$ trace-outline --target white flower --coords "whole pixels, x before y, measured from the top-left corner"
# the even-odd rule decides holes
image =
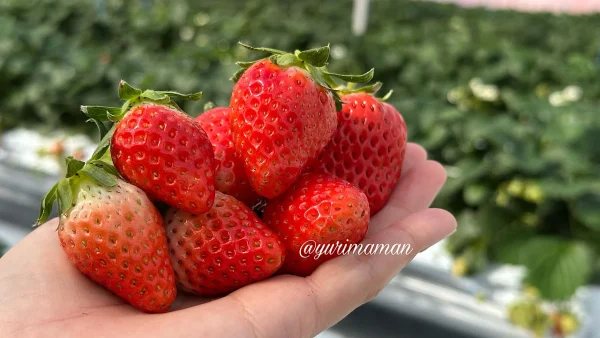
[[[209,23],[210,19],[210,17],[208,14],[200,12],[195,15],[193,21],[194,19],[194,23],[198,26],[203,26]]]
[[[494,101],[498,100],[499,92],[496,86],[492,85],[484,85],[479,91],[475,92],[476,96],[482,100],[485,101]]]
[[[563,96],[562,92],[552,92],[549,96],[549,101],[552,106],[561,106],[565,104],[565,100]]]
[[[494,85],[490,85],[484,84],[480,78],[474,78],[469,81],[469,86],[474,95],[478,98],[483,101],[496,101],[499,96],[499,92],[498,88]]]
[[[194,31],[191,27],[187,26],[185,27],[183,27],[180,32],[180,36],[181,40],[186,41],[190,41],[194,36]]]
[[[484,84],[480,78],[474,78],[469,81],[469,86],[472,91],[475,92]]]
[[[347,49],[344,45],[340,45],[336,44],[331,47],[331,57],[334,59],[340,59],[344,58],[347,54]]]
[[[449,102],[454,104],[455,103],[459,100],[460,96],[458,92],[454,89],[452,90],[450,90],[447,94],[447,99]]]
[[[582,96],[582,89],[578,86],[573,85],[569,85],[563,89],[562,94],[564,100],[573,102],[574,101],[578,101]]]

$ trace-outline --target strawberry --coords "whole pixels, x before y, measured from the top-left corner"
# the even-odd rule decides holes
[[[44,222],[50,214],[54,201],[58,200],[59,216],[58,236],[61,245],[69,260],[84,274],[142,311],[153,313],[167,312],[177,293],[174,275],[168,255],[168,246],[161,216],[142,190],[114,176],[114,168],[109,170],[110,165],[100,160],[92,160],[86,164],[69,156],[67,160],[68,176],[60,180],[43,199],[38,224]]]
[[[203,215],[194,215],[181,210],[171,209],[165,217],[170,254],[177,281],[182,290],[204,296],[213,296],[228,293],[246,285],[266,278],[278,270],[284,260],[284,250],[277,236],[260,221],[246,205],[232,197],[216,191],[215,202],[211,210]]]
[[[152,198],[193,213],[203,213],[211,208],[214,198],[214,153],[208,137],[202,128],[190,117],[183,113],[169,97],[178,97],[186,99],[198,99],[202,93],[186,95],[174,92],[163,92],[148,90],[143,92],[121,81],[119,89],[120,98],[127,101],[122,108],[92,107],[81,107],[85,114],[101,121],[116,121],[110,143],[112,160],[116,168],[123,178],[142,189]]]
[[[230,103],[231,113],[230,119],[234,145],[239,158],[244,159],[245,170],[253,189],[262,196],[272,199],[283,193],[301,174],[305,165],[317,156],[330,139],[336,127],[336,100],[340,97],[331,89],[336,86],[332,77],[355,82],[369,82],[373,75],[372,70],[362,75],[355,76],[329,73],[325,67],[329,56],[329,46],[309,50],[290,53],[267,48],[256,48],[242,45],[253,50],[271,53],[271,57],[254,62],[237,63],[243,68],[233,77],[237,82],[234,86]]]
[[[260,197],[251,187],[245,172],[244,166],[244,162],[236,156],[231,134],[230,121],[230,109],[226,107],[218,107],[207,110],[195,119],[206,132],[212,144],[215,156],[215,189],[223,193],[230,195],[243,202],[248,206],[254,205]]]
[[[337,130],[327,145],[312,164],[314,171],[327,173],[346,180],[362,190],[368,196],[371,214],[376,214],[387,202],[400,177],[407,139],[407,131],[405,123],[399,112],[391,105],[381,101],[372,95],[364,92],[346,94],[341,97],[344,103],[341,110],[337,113],[338,123]]]
[[[314,248],[318,245],[335,244],[349,244],[358,243],[363,240],[368,229],[369,219],[369,206],[367,198],[363,192],[344,180],[321,173],[313,173],[302,176],[287,192],[275,199],[268,201],[263,216],[264,223],[275,231],[280,238],[286,250],[286,259],[282,268],[282,272],[303,276],[309,275],[322,263],[336,256],[337,253],[317,255],[313,252],[301,252],[303,245],[312,243]]]

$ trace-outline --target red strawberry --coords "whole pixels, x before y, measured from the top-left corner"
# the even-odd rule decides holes
[[[70,261],[83,273],[142,311],[155,313],[167,311],[176,295],[175,279],[169,258],[167,242],[161,216],[142,190],[111,175],[102,168],[106,164],[99,161],[93,161],[87,164],[70,158],[67,161],[70,173],[56,184],[42,202],[42,209],[38,223],[45,221],[50,213],[54,200],[58,199],[60,220],[58,230],[59,241]]]
[[[216,192],[215,203],[210,211],[201,215],[195,215],[176,209],[170,209],[165,218],[170,254],[177,281],[183,290],[203,296],[213,296],[228,293],[249,284],[266,278],[278,270],[284,260],[284,249],[278,237],[245,205],[231,196]]]
[[[311,164],[316,172],[325,172],[348,181],[365,192],[369,200],[371,215],[376,214],[387,202],[400,177],[407,139],[407,131],[405,123],[399,112],[392,106],[379,100],[372,95],[362,92],[341,96],[344,103],[338,114],[338,127],[334,135],[315,161]]]
[[[213,146],[215,157],[215,186],[216,190],[232,196],[250,206],[254,205],[260,197],[251,187],[245,172],[244,166],[244,162],[236,156],[231,134],[230,121],[230,109],[225,107],[218,107],[206,111],[195,119],[206,132]]]
[[[233,89],[230,105],[231,110],[231,126],[234,144],[239,158],[244,159],[246,173],[254,190],[264,197],[273,198],[283,193],[298,178],[306,164],[318,155],[329,140],[336,128],[335,103],[336,94],[332,94],[331,87],[336,85],[330,76],[346,79],[351,78],[356,82],[369,81],[372,76],[372,71],[360,76],[348,76],[329,73],[325,68],[329,54],[329,46],[301,52],[288,53],[271,49],[247,47],[251,49],[273,53],[272,57],[252,63],[240,63],[245,69]],[[240,76],[239,72],[234,78]]]
[[[277,233],[286,249],[286,259],[281,271],[301,276],[308,276],[322,263],[336,256],[336,254],[324,254],[317,258],[313,251],[308,257],[308,252],[300,253],[303,244],[312,242],[313,246],[338,243],[343,244],[349,244],[358,243],[363,240],[368,230],[369,218],[369,207],[367,198],[364,193],[344,180],[325,174],[312,173],[302,176],[287,192],[275,199],[268,201],[263,216],[264,223]]]
[[[111,154],[113,163],[121,175],[128,181],[144,190],[151,198],[162,201],[172,206],[194,213],[203,213],[211,208],[214,198],[214,154],[209,140],[203,129],[190,117],[185,114],[170,100],[171,96],[193,99],[199,99],[200,93],[186,95],[173,92],[142,91],[131,87],[123,81],[120,83],[119,96],[127,101],[122,109],[104,108],[104,119],[117,120],[111,140]],[[85,107],[84,112],[93,118],[100,107]]]

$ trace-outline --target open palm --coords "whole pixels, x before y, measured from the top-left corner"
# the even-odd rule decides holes
[[[212,301],[181,293],[167,314],[146,314],[138,311],[76,270],[63,253],[55,231],[58,221],[54,219],[38,228],[8,252],[0,261],[0,337],[199,337],[311,337],[334,324],[358,306],[370,300],[420,251],[434,244],[454,231],[457,222],[445,210],[427,209],[445,181],[445,172],[440,163],[426,160],[426,152],[418,145],[408,144],[402,177],[387,206],[371,219],[370,229],[364,243],[410,244],[413,250],[410,255],[396,256],[374,255],[351,255],[335,258],[320,266],[311,276],[304,278],[286,275],[278,276],[243,288],[229,295]]]

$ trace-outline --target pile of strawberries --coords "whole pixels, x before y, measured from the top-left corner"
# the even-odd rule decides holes
[[[303,257],[299,251],[303,243],[359,243],[366,235],[370,218],[384,206],[400,177],[406,142],[406,125],[397,110],[373,95],[380,87],[379,83],[354,89],[353,84],[371,82],[373,70],[361,75],[334,74],[327,70],[329,46],[291,53],[267,48],[244,47],[268,53],[269,57],[253,62],[240,62],[229,106],[210,109],[194,119],[184,113],[172,99],[198,100],[202,93],[186,94],[170,91],[139,90],[122,81],[118,93],[124,103],[122,107],[83,106],[82,111],[96,123],[104,135],[96,151],[86,163],[68,156],[66,177],[58,181],[42,201],[38,225],[49,217],[54,202],[58,201],[59,217],[58,236],[65,253],[80,271],[142,311],[166,312],[176,297],[177,289],[203,296],[219,296],[278,273],[307,276],[333,255]],[[339,81],[349,82],[349,86],[340,86]]]

